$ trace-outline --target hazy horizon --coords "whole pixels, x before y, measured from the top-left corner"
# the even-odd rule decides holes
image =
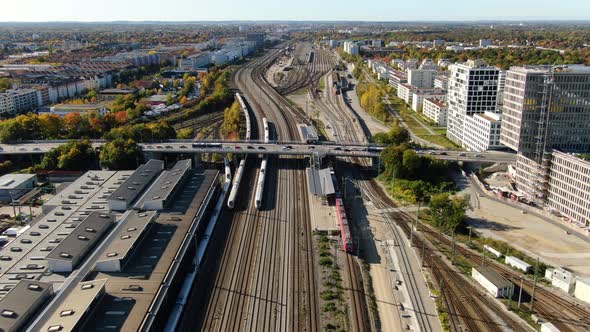
[[[74,2],[66,0],[49,1],[35,0],[26,2],[7,2],[1,6],[0,22],[11,23],[76,22],[80,23],[119,22],[144,22],[148,21],[167,22],[285,21],[348,22],[398,22],[461,21],[581,21],[590,20],[590,2],[581,0],[565,0],[556,5],[552,0],[522,0],[518,1],[500,0],[482,10],[482,4],[476,1],[458,0],[453,1],[429,0],[398,2],[378,0],[370,0],[362,2],[349,0],[333,1],[320,1],[302,0],[288,6],[279,1],[253,0],[245,3],[228,0],[218,0],[214,2],[198,3],[188,0],[174,0],[163,2],[154,0],[136,1],[126,1],[104,0],[98,5],[95,1],[81,0]]]

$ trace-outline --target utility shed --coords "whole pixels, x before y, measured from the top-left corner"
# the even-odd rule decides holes
[[[579,278],[576,280],[575,289],[575,294],[574,292],[575,297],[587,303],[590,303],[590,278]]]
[[[90,281],[80,282],[63,301],[59,307],[47,321],[40,331],[59,332],[84,331],[83,325],[85,324],[86,318],[92,314],[105,292],[105,285],[108,279],[99,279]]]
[[[21,280],[0,302],[0,331],[7,332],[18,331],[22,331],[41,306],[53,295],[53,288],[52,284],[37,281]]]
[[[47,258],[49,270],[53,272],[71,272],[76,268],[90,250],[95,246],[110,227],[115,220],[115,215],[97,211],[92,213],[77,225],[71,233],[50,252]]]
[[[164,171],[161,175],[150,188],[147,193],[143,196],[138,204],[138,208],[145,210],[163,210],[174,196],[190,173],[192,166],[192,161],[188,159],[178,161],[171,170]]]
[[[575,275],[570,271],[566,270],[562,268],[555,268],[553,271],[551,282],[552,280],[552,285],[568,293],[569,294],[573,294],[575,283]]]
[[[136,200],[152,181],[152,180],[156,178],[164,168],[164,162],[160,160],[151,159],[147,163],[140,166],[137,169],[132,175],[128,177],[126,181],[111,194],[107,199],[109,208],[114,211],[124,211],[130,208],[132,203]]]
[[[331,195],[335,193],[335,189],[331,174],[329,168],[319,170],[312,168],[307,168],[306,170],[308,183],[308,187],[311,193],[317,196],[326,196]]]
[[[302,142],[307,143],[317,143],[319,140],[319,136],[315,127],[310,125],[302,124],[298,124],[299,131],[302,138]]]
[[[512,283],[490,268],[485,266],[478,267],[472,267],[472,277],[490,293],[497,298],[507,298],[512,296],[513,289],[513,285]]]
[[[152,223],[158,217],[158,212],[154,211],[143,212],[133,211],[123,220],[119,222],[123,224],[118,228],[118,232],[96,263],[96,270],[100,272],[121,272],[127,262],[132,255],[133,251],[141,244]]]
[[[32,174],[7,174],[0,177],[0,202],[11,202],[17,199],[25,194],[34,188],[36,184],[37,180],[36,175]]]
[[[506,264],[512,267],[516,268],[525,272],[529,272],[531,270],[532,266],[529,264],[513,256],[506,256],[505,261]]]

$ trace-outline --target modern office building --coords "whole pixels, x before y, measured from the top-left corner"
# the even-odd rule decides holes
[[[500,140],[501,116],[500,113],[486,112],[482,114],[476,114],[465,117],[463,141],[463,145],[467,150],[481,152],[492,149],[496,149],[501,147]]]
[[[449,107],[448,112],[447,136],[450,140],[459,145],[463,145],[464,119],[468,116],[488,111],[495,112],[497,105],[498,84],[499,78],[499,69],[495,67],[489,66],[482,60],[470,60],[465,63],[457,63],[449,67],[450,73],[448,88],[448,95],[447,102]]]
[[[542,161],[544,152],[556,149],[568,152],[585,152],[590,150],[590,66],[535,66],[533,67],[513,67],[506,73],[506,85],[504,93],[503,120],[501,142],[508,147],[539,163]]]

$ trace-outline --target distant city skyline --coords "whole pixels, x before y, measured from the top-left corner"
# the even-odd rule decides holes
[[[551,0],[498,0],[490,4],[483,4],[478,1],[457,0],[449,1],[441,0],[395,1],[379,0],[357,1],[346,0],[334,1],[302,0],[286,4],[281,1],[255,0],[243,1],[221,0],[206,2],[183,0],[158,1],[152,0],[137,1],[103,0],[99,2],[84,0],[73,1],[69,0],[35,0],[31,1],[6,1],[0,5],[0,22],[80,21],[84,22],[113,21],[227,21],[231,20],[326,21],[425,21],[528,20],[590,20],[590,0],[564,0],[557,3]]]

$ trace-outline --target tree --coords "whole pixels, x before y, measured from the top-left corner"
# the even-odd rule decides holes
[[[429,203],[430,212],[436,227],[448,232],[453,232],[457,230],[457,228],[463,224],[465,217],[465,212],[468,207],[468,202],[466,198],[462,197],[450,196],[449,193],[440,193],[432,196]]]
[[[6,78],[0,78],[0,93],[1,93],[11,88],[12,86],[12,84],[10,80]]]
[[[39,167],[46,170],[85,170],[89,169],[94,165],[95,157],[95,152],[92,146],[88,140],[83,140],[79,141],[71,141],[66,144],[50,150],[44,157]]]
[[[170,94],[167,94],[166,99],[166,105],[171,105],[175,102],[175,98]]]
[[[142,152],[139,146],[134,142],[136,141],[130,139],[126,140],[120,139],[116,139],[104,145],[100,153],[100,164],[104,167],[113,170],[134,169],[138,167],[142,159]]]
[[[192,128],[184,128],[177,131],[177,138],[180,139],[188,139],[193,138],[193,132]]]
[[[57,115],[53,114],[46,113],[40,115],[39,118],[40,125],[42,132],[42,136],[46,139],[55,139],[59,138],[61,133],[61,129],[63,126],[63,119]]]

